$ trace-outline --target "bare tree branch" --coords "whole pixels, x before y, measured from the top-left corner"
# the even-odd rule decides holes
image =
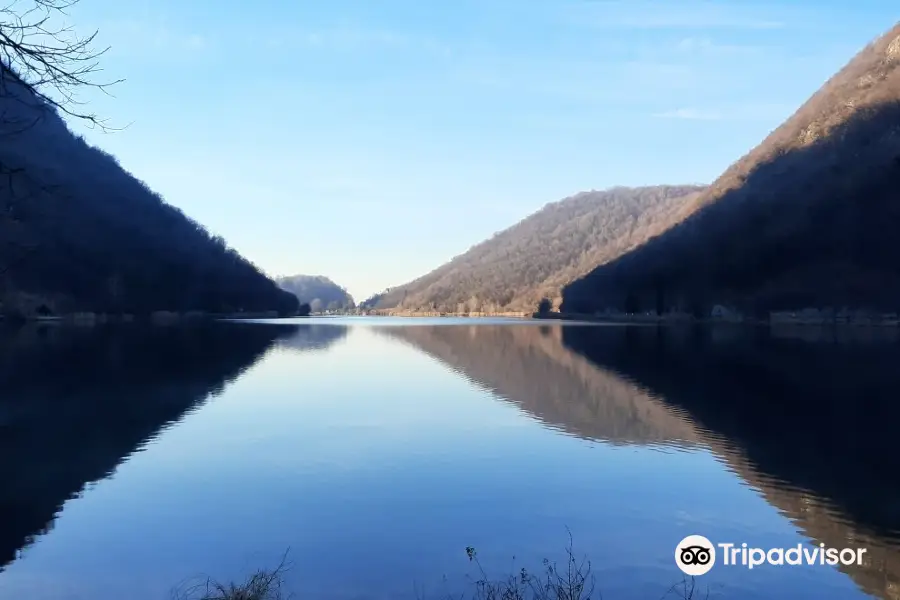
[[[99,60],[107,51],[109,47],[96,50],[94,44],[97,32],[81,37],[67,21],[67,10],[79,0],[7,0],[7,4],[0,7],[0,98],[14,101],[38,109],[54,108],[64,115],[87,123],[104,131],[112,129],[106,121],[84,108],[84,103],[78,99],[78,92],[84,88],[96,88],[108,94],[109,87],[123,80],[100,81],[97,77],[102,70],[99,66]],[[4,109],[0,119],[6,134],[17,132],[34,125],[35,116],[19,117]],[[11,126],[14,132],[6,131]]]

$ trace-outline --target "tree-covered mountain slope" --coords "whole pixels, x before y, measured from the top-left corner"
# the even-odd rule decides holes
[[[0,64],[3,86],[0,95],[0,312],[7,314],[60,313],[83,311],[142,314],[157,311],[277,311],[286,315],[296,311],[298,300],[218,237],[165,201],[108,154],[73,134],[54,108],[17,83],[16,75]]]
[[[852,308],[894,312],[900,309],[900,245],[896,244],[900,223],[900,28],[899,24],[865,48],[756,148],[732,165],[710,187],[688,204],[686,217],[668,230],[564,288],[563,311],[582,313],[616,309],[630,312],[684,310],[706,316],[717,303],[759,317],[773,310]]]
[[[413,310],[459,312],[490,312],[508,310],[533,310],[541,297],[558,298],[565,284],[587,273],[593,268],[626,252],[677,219],[686,202],[704,187],[694,185],[634,187],[618,187],[600,191],[584,192],[550,204],[511,227],[502,231],[428,274],[370,299],[363,304],[368,308],[396,308]]]

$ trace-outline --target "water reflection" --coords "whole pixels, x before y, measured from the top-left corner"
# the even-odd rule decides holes
[[[691,422],[665,404],[611,372],[601,369],[579,354],[566,349],[562,344],[562,326],[521,327],[473,325],[463,327],[403,328],[384,331],[391,336],[404,341],[433,356],[474,382],[522,409],[548,426],[585,438],[616,444],[637,444],[694,445],[700,440]],[[577,328],[590,331],[595,328]]]
[[[620,444],[703,445],[713,450],[724,464],[752,486],[814,542],[834,547],[867,547],[866,565],[842,568],[866,593],[885,598],[900,598],[900,481],[896,480],[900,458],[893,443],[900,407],[896,400],[900,384],[900,348],[894,335],[872,335],[872,331],[838,335],[806,328],[793,332],[772,332],[761,329],[658,329],[654,327],[474,327],[394,329],[385,334],[412,344],[544,422],[579,437]]]
[[[131,454],[139,450],[163,430],[218,393],[259,360],[276,342],[298,351],[323,349],[347,333],[340,328],[320,329],[298,326],[224,324],[166,328],[67,328],[59,327],[0,329],[0,571],[38,536],[51,530],[64,502],[82,492],[87,484],[106,478]]]
[[[833,546],[857,545],[869,548],[867,565],[846,570],[866,592],[887,598],[900,598],[900,483],[896,478],[900,461],[894,440],[900,409],[896,401],[900,380],[900,348],[894,335],[864,338],[860,335],[834,335],[826,330],[798,331],[796,336],[751,329],[711,330],[695,329],[673,330],[628,328],[590,335],[583,331],[564,331],[564,344],[599,364],[635,379],[674,406],[686,410],[711,433],[710,442],[730,465],[814,540]]]
[[[292,334],[278,339],[277,346],[286,350],[299,353],[323,350],[346,338],[349,331],[348,326],[337,324],[312,324],[308,325],[295,325],[291,327]]]

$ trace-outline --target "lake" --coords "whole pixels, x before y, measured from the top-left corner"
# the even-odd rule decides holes
[[[717,565],[694,580],[700,597],[748,599],[900,598],[900,403],[900,343],[894,330],[780,330],[720,327],[679,329],[478,319],[313,318],[300,320],[170,327],[24,328],[0,334],[0,598],[43,600],[162,600],[202,579],[241,580],[258,568],[275,568],[286,556],[285,586],[299,597],[323,599],[438,598],[469,589],[481,573],[465,552],[471,546],[489,577],[541,570],[543,558],[564,564],[569,543],[577,558],[588,557],[597,588],[606,600],[660,599],[686,578],[675,564],[675,546],[690,533],[753,548],[865,548],[863,562],[850,565]]]

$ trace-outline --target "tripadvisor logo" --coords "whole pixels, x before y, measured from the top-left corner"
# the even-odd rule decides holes
[[[690,576],[697,576],[705,574],[715,565],[716,557],[715,546],[706,537],[699,535],[689,535],[676,546],[675,555],[676,564],[686,574]]]
[[[708,573],[718,561],[722,566],[741,566],[750,569],[766,564],[778,566],[817,565],[862,565],[866,548],[827,548],[823,543],[816,547],[809,547],[801,544],[788,548],[773,548],[767,549],[750,547],[745,543],[722,543],[714,544],[706,537],[699,535],[689,535],[678,543],[675,550],[675,561],[680,570],[690,576],[698,576]]]

